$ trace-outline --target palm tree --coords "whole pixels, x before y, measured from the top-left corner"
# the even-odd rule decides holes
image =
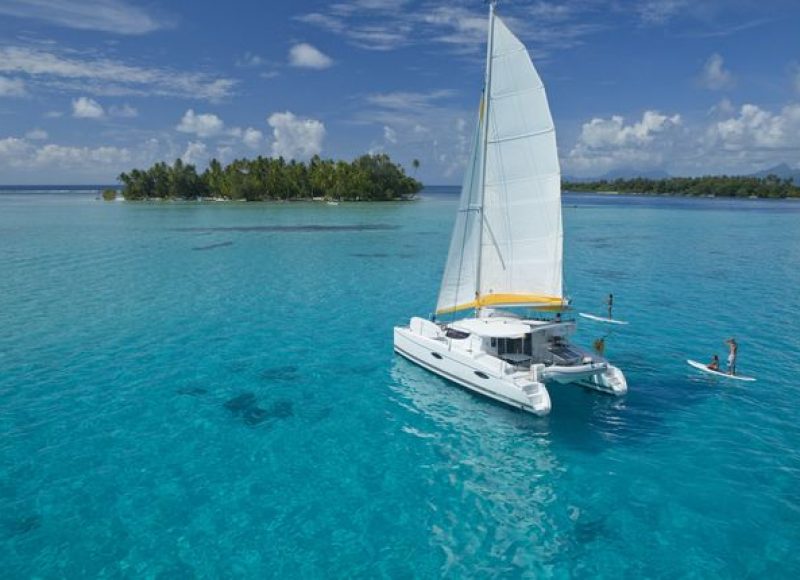
[[[416,158],[412,160],[412,166],[414,169],[414,177],[416,177],[417,170],[418,170],[420,166],[420,161]]]

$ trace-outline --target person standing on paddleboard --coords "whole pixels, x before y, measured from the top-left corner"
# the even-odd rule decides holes
[[[727,361],[728,363],[728,375],[736,375],[736,361],[738,353],[738,344],[735,339],[732,337],[724,342],[729,346],[729,353]]]
[[[608,317],[609,319],[613,318],[612,314],[613,302],[613,294],[609,293],[607,300],[608,313]]]

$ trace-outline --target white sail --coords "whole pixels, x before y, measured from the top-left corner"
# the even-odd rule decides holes
[[[488,57],[486,97],[482,112],[488,111],[488,127],[482,120],[479,124],[478,137],[465,182],[437,307],[438,313],[495,305],[534,305],[557,306],[562,305],[562,224],[560,198],[560,173],[554,127],[543,85],[524,46],[497,16],[490,19],[490,45]]]
[[[482,113],[484,104],[482,98],[480,107],[479,120],[476,128],[471,152],[462,187],[458,211],[455,222],[446,266],[440,290],[437,306],[437,312],[453,310],[456,305],[468,303],[475,300],[479,241],[480,211],[483,162],[483,117]]]

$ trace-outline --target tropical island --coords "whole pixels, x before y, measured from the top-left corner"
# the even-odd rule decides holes
[[[198,174],[195,166],[178,159],[171,165],[160,161],[148,169],[134,169],[128,173],[122,173],[117,179],[123,184],[122,195],[127,200],[181,199],[190,200],[208,198],[217,200],[270,201],[309,200],[322,199],[348,201],[389,201],[410,199],[422,189],[422,183],[407,175],[401,166],[391,161],[387,154],[362,155],[349,163],[314,156],[307,163],[260,156],[254,159],[238,159],[225,166],[213,158],[206,170]],[[415,159],[414,168],[419,165]]]
[[[627,193],[651,195],[672,195],[746,198],[750,197],[767,198],[787,198],[800,197],[800,186],[796,185],[791,178],[781,178],[775,175],[769,175],[765,177],[747,176],[708,176],[688,178],[684,177],[673,177],[661,179],[638,178],[609,180],[605,179],[584,182],[566,181],[562,184],[564,189],[575,192],[616,193]]]

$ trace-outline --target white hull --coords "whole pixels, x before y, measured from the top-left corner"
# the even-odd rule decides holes
[[[522,373],[515,375],[502,375],[494,365],[481,364],[480,360],[450,349],[449,339],[437,340],[426,337],[414,332],[408,327],[394,327],[394,351],[424,368],[470,390],[511,406],[540,416],[547,415],[552,409],[549,394],[543,383],[531,380]]]
[[[485,349],[484,337],[470,335],[463,338],[449,338],[443,329],[434,323],[414,317],[408,327],[394,327],[394,350],[403,357],[436,374],[475,392],[511,406],[540,416],[548,414],[552,408],[547,384],[575,384],[606,393],[619,396],[627,393],[627,384],[621,371],[604,360],[589,360],[580,364],[546,364],[527,361],[526,365],[511,364]]]

